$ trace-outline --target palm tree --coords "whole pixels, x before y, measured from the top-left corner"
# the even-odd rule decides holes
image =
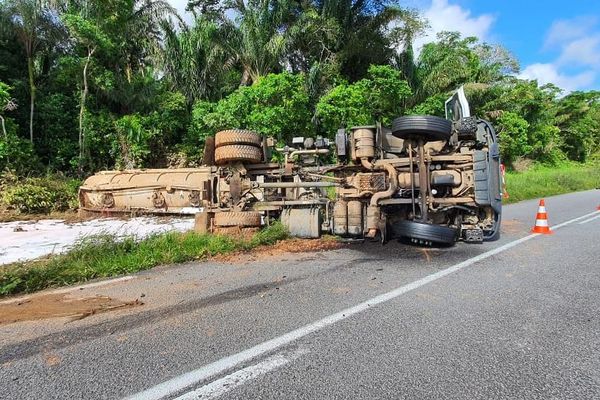
[[[131,76],[133,72],[143,72],[150,66],[158,64],[162,56],[163,46],[163,40],[162,21],[172,18],[180,22],[181,20],[175,8],[166,0],[133,0],[133,7],[126,10],[122,15],[122,21],[123,25],[114,28],[122,30],[121,38],[125,40],[121,55],[125,63],[125,72],[128,82],[131,82]]]
[[[305,72],[314,71],[319,65],[336,63],[337,59],[335,51],[338,43],[341,30],[339,25],[335,19],[327,17],[318,12],[314,7],[308,7],[301,12],[297,19],[289,28],[287,33],[288,47],[286,58],[286,64],[293,72]]]
[[[222,93],[223,75],[235,65],[235,55],[231,52],[229,47],[224,40],[228,35],[226,31],[229,27],[220,25],[204,18],[197,18],[193,27],[181,26],[181,31],[177,32],[170,21],[163,21],[163,31],[165,32],[164,49],[162,60],[162,67],[165,74],[175,88],[184,94],[190,103],[200,99],[207,99],[214,100],[219,98]]]
[[[246,85],[256,81],[262,76],[281,68],[281,64],[287,48],[286,25],[291,22],[292,2],[285,0],[281,1],[271,0],[249,0],[246,5],[243,1],[236,2],[235,9],[238,15],[235,21],[229,20],[224,21],[227,28],[224,32],[228,35],[225,42],[229,47],[230,51],[242,68],[242,75],[241,84]]]
[[[479,43],[477,38],[473,37],[462,38],[459,32],[442,32],[438,34],[437,41],[424,45],[416,60],[407,57],[402,61],[406,62],[403,69],[406,75],[410,76],[409,82],[413,93],[409,106],[413,106],[436,94],[443,94],[453,90],[464,84],[481,84],[488,85],[496,83],[517,72],[519,67],[517,62],[508,51],[500,46],[491,46],[485,43]]]
[[[10,22],[18,40],[23,47],[26,59],[28,75],[28,80],[30,96],[30,110],[29,125],[30,141],[33,142],[34,134],[33,120],[35,111],[36,89],[35,74],[36,76],[35,65],[37,57],[44,47],[52,44],[53,35],[58,28],[57,20],[49,7],[49,2],[38,0],[7,0],[4,11],[9,17]]]
[[[339,33],[337,43],[334,50],[337,54],[341,64],[341,72],[352,81],[360,79],[365,76],[370,64],[388,64],[393,61],[395,53],[394,42],[397,38],[396,30],[408,14],[407,11],[395,6],[389,6],[390,1],[380,0],[321,0],[314,2],[317,10],[323,17],[335,20],[339,27]]]

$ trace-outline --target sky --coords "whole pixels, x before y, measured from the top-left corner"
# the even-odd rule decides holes
[[[431,29],[426,37],[419,39],[417,46],[433,40],[437,31],[459,31],[465,36],[472,35],[480,38],[487,42],[502,44],[519,60],[521,67],[520,77],[528,79],[536,79],[542,84],[552,82],[566,91],[581,90],[600,90],[600,0],[501,0],[497,1],[483,0],[401,0],[400,4],[405,7],[420,9],[429,21]],[[188,0],[169,0],[180,12],[189,22],[191,15],[183,13]]]

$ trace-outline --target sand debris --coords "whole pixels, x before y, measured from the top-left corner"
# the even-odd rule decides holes
[[[62,317],[68,318],[68,322],[82,319],[95,314],[126,308],[144,305],[139,299],[131,301],[124,301],[105,296],[98,295],[89,297],[73,297],[67,294],[43,294],[30,297],[21,301],[2,304],[0,304],[0,325],[8,324],[25,321],[30,321]]]

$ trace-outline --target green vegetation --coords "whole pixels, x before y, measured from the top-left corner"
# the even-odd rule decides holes
[[[444,101],[460,84],[465,86],[474,114],[490,120],[499,130],[503,160],[510,168],[524,160],[556,166],[566,161],[587,162],[600,152],[600,91],[565,93],[555,86],[516,78],[520,65],[504,47],[446,31],[417,52],[412,47],[429,23],[417,12],[403,8],[400,0],[327,0],[323,1],[259,0],[239,1],[189,0],[188,7],[197,18],[187,26],[165,0],[79,0],[64,2],[36,0],[0,0],[0,174],[11,173],[20,177],[45,176],[56,173],[80,179],[100,169],[193,166],[199,163],[205,138],[224,128],[249,128],[285,141],[296,135],[332,137],[339,127],[378,122],[388,124],[396,116],[410,114],[444,115]],[[26,186],[5,196],[10,202],[29,199],[22,211],[47,212],[52,194],[35,183],[18,180]]]
[[[222,128],[251,128],[283,140],[296,134],[332,136],[338,127],[380,121],[387,124],[397,115],[420,113],[443,114],[443,101],[455,87],[465,84],[476,114],[491,119],[501,132],[504,159],[510,164],[522,157],[550,163],[566,159],[585,161],[598,152],[600,144],[599,92],[575,92],[563,97],[557,87],[514,78],[520,65],[503,46],[484,43],[473,37],[462,38],[457,32],[443,32],[416,55],[412,45],[428,25],[422,16],[392,0],[350,1],[233,1],[191,0],[187,6],[196,14],[196,22],[186,26],[164,0],[97,0],[58,2],[34,0],[0,0],[0,83],[0,113],[3,129],[0,138],[0,170],[10,169],[20,174],[43,173],[47,170],[82,176],[102,168],[164,166],[184,155],[191,165],[199,159],[204,137]]]
[[[333,137],[338,128],[380,122],[388,125],[395,116],[414,114],[444,115],[444,101],[459,85],[464,85],[474,115],[490,120],[498,130],[503,160],[511,170],[518,165],[536,165],[530,171],[508,174],[508,191],[513,201],[600,186],[598,165],[589,163],[600,155],[600,91],[565,93],[553,85],[518,79],[519,63],[503,46],[445,31],[417,53],[412,46],[429,24],[418,12],[402,8],[398,0],[329,0],[309,1],[273,0],[188,0],[188,7],[197,19],[187,26],[165,0],[0,0],[0,210],[21,213],[48,213],[76,208],[77,188],[83,177],[100,169],[197,166],[205,139],[222,129],[246,128],[287,141],[296,135]],[[253,247],[286,236],[278,224],[247,241],[192,233],[159,235],[137,242],[132,238],[118,242],[106,237],[90,238],[63,256],[0,268],[0,294],[18,293],[136,271],[154,266]]]
[[[506,177],[507,185],[507,191],[510,196],[506,203],[512,203],[524,200],[537,198],[577,191],[600,188],[600,164],[596,162],[584,165],[571,163],[568,163],[555,166],[546,166],[538,165],[524,172],[509,172]]]
[[[147,269],[160,265],[185,262],[219,254],[224,254],[242,250],[247,250],[263,245],[272,245],[288,236],[283,224],[277,223],[257,233],[248,239],[206,234],[198,234],[193,232],[160,234],[138,241],[132,237],[117,241],[111,236],[97,236],[86,238],[65,254],[29,262],[0,266],[0,295],[6,295],[32,292],[46,288],[67,285],[87,281],[91,279],[128,274]]]
[[[25,213],[42,213],[61,212],[71,210],[76,210],[78,206],[77,194],[79,185],[82,184],[80,180],[66,177],[54,174],[41,177],[30,177],[22,178],[6,173],[0,181],[0,211],[8,211],[16,214]],[[0,213],[0,220],[2,216]]]

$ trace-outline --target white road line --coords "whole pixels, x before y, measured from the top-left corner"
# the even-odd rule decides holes
[[[73,292],[86,289],[103,286],[110,284],[127,281],[131,280],[136,278],[136,276],[124,276],[122,277],[99,281],[73,287],[69,287],[60,289],[39,292],[35,294],[31,295],[12,298],[6,300],[0,301],[0,305],[3,304],[8,304],[27,300],[37,296],[46,295],[59,294]]]
[[[595,215],[600,214],[600,210],[593,212],[571,220],[562,223],[551,227],[551,229],[555,230],[579,221]]]
[[[271,371],[281,367],[293,361],[303,355],[309,352],[305,349],[295,351],[291,354],[279,354],[272,356],[257,364],[247,367],[185,394],[176,398],[175,400],[185,400],[212,399],[220,396],[231,390],[244,384],[248,381],[256,378]]]
[[[600,218],[600,215],[597,215],[593,217],[583,221],[579,222],[579,224],[584,224],[588,223],[592,221]]]
[[[273,351],[304,337],[368,309],[373,306],[387,302],[407,293],[467,267],[510,249],[540,235],[541,234],[531,234],[525,237],[508,243],[435,273],[349,308],[336,313],[270,340],[266,341],[248,349],[219,360],[195,370],[188,372],[143,391],[128,397],[127,400],[157,400],[172,396],[176,393],[222,373],[235,368],[241,364],[262,355]],[[600,211],[595,212],[567,221],[552,227],[552,229],[556,230],[599,213]]]

